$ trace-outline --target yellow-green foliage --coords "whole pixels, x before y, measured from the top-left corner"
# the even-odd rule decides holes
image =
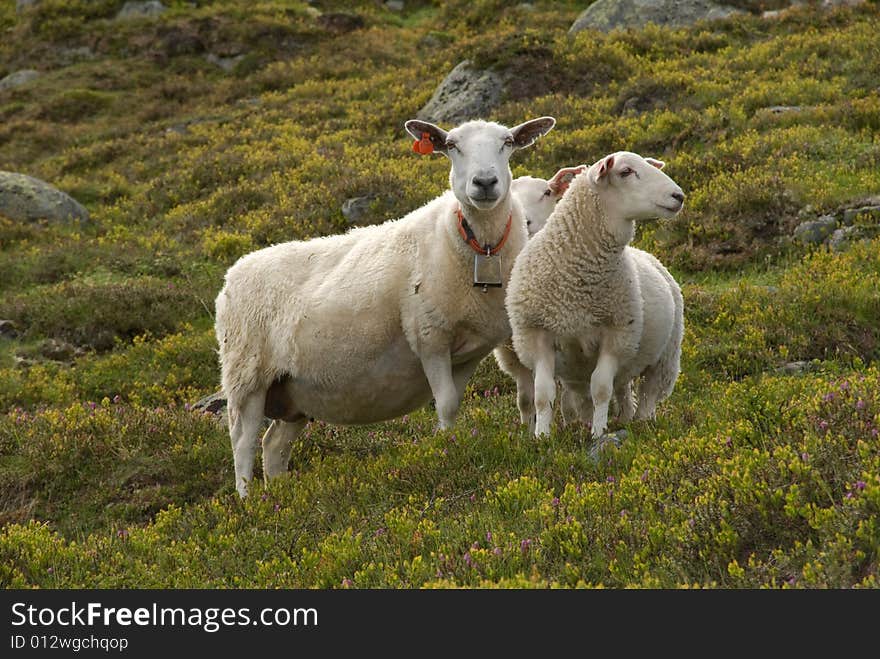
[[[85,203],[93,220],[83,225],[21,224],[0,216],[0,318],[12,320],[18,335],[0,342],[0,587],[841,587],[877,587],[880,558],[880,373],[880,238],[859,242],[841,253],[800,247],[787,239],[806,205],[820,214],[880,193],[880,57],[876,3],[830,11],[808,5],[769,21],[757,14],[784,3],[738,1],[749,15],[678,31],[658,28],[568,37],[565,31],[586,3],[535,1],[532,8],[494,0],[406,1],[404,12],[390,12],[383,3],[288,0],[177,2],[158,19],[113,20],[123,0],[44,0],[23,11],[0,2],[0,76],[35,65],[43,74],[29,84],[0,93],[1,168],[41,176]],[[518,425],[513,384],[487,359],[470,382],[456,429],[437,433],[431,408],[383,424],[349,429],[312,422],[293,447],[290,477],[262,486],[241,503],[233,489],[226,428],[188,405],[219,387],[212,305],[226,268],[240,255],[272,243],[345,231],[341,205],[349,196],[376,195],[367,222],[401,216],[447,188],[448,161],[414,156],[403,128],[450,69],[465,57],[500,71],[508,92],[489,117],[510,125],[546,113],[559,119],[554,132],[512,160],[514,174],[542,175],[624,148],[661,158],[689,198],[675,222],[641,225],[637,242],[670,265],[683,286],[687,317],[681,378],[655,421],[630,423],[628,440],[591,460],[586,428],[562,428],[538,443]],[[344,35],[325,28],[318,15],[335,10],[359,13],[365,26]],[[245,56],[227,73],[206,59],[207,54]],[[68,361],[52,361],[51,341],[72,343]],[[790,361],[807,362],[803,374],[780,371]],[[864,215],[855,222],[870,237],[878,230]]]

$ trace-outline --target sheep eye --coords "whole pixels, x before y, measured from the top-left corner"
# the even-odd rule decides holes
[[[550,196],[550,195],[552,191],[549,189],[547,189],[543,194],[544,197]]]
[[[622,177],[626,177],[636,172],[632,169],[633,168],[627,167],[623,169],[622,169],[619,174]]]
[[[507,137],[504,141],[504,146],[511,147],[514,145],[514,139],[511,137]]]
[[[458,149],[457,145],[453,142],[451,141],[447,141],[445,147],[446,145],[447,150],[451,150],[455,149],[456,150]]]
[[[529,218],[529,220],[527,220],[526,224],[528,225],[526,226],[530,226],[532,223],[532,222]]]

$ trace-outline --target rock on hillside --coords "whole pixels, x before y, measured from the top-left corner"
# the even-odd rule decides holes
[[[595,29],[606,32],[618,28],[639,28],[651,23],[663,26],[680,27],[689,25],[701,20],[715,20],[742,12],[736,8],[706,0],[598,0],[580,14],[569,30],[569,34],[573,35],[585,29]]]
[[[11,73],[0,80],[0,91],[21,86],[39,77],[41,75],[38,71],[30,69],[25,69]]]
[[[76,220],[84,222],[89,221],[89,213],[79,202],[44,181],[19,173],[0,171],[0,214],[18,222],[31,222],[42,219],[53,221],[63,221]]]
[[[488,118],[488,114],[500,101],[504,87],[504,82],[500,75],[490,70],[479,70],[474,68],[469,60],[463,60],[451,71],[438,87],[429,101],[417,114],[417,118],[427,121],[454,125],[471,119]]]

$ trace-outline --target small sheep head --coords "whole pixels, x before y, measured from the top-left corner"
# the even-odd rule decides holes
[[[466,122],[448,132],[433,124],[419,120],[406,121],[405,128],[416,140],[430,140],[433,150],[447,156],[451,160],[450,184],[461,205],[483,211],[491,210],[508,196],[512,177],[509,166],[509,157],[517,150],[528,147],[554,127],[555,119],[551,117],[540,117],[509,128],[497,123],[478,120]]]
[[[599,190],[607,210],[630,220],[642,220],[674,217],[682,209],[685,196],[680,188],[671,178],[661,171],[665,165],[663,161],[643,157],[638,154],[622,151],[607,156],[593,164],[588,171],[589,180],[595,189]]]
[[[522,176],[513,180],[511,190],[520,202],[525,213],[528,232],[530,237],[534,235],[544,227],[547,219],[555,208],[556,203],[566,192],[573,178],[587,169],[587,165],[580,165],[576,167],[566,167],[561,169],[549,180],[527,176]]]

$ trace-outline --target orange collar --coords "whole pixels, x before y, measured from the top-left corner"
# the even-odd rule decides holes
[[[457,211],[458,221],[458,230],[464,241],[477,253],[489,256],[493,256],[499,252],[505,243],[510,233],[512,222],[512,211],[509,217],[503,235],[497,244],[493,247],[487,244],[481,248],[472,230],[468,224],[459,208]]]

